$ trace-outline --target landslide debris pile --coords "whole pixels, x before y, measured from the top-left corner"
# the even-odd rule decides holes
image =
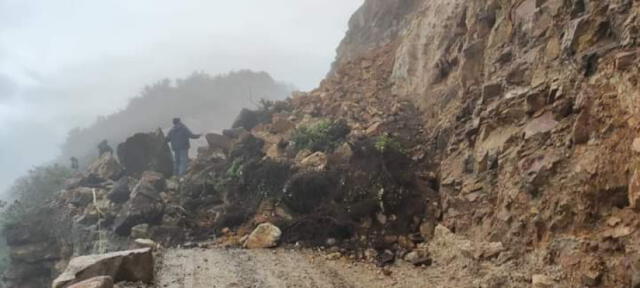
[[[93,232],[94,239],[104,239],[108,250],[125,237],[150,238],[167,246],[216,240],[218,245],[268,247],[278,244],[326,245],[339,256],[369,260],[383,266],[401,258],[462,280],[451,282],[466,287],[635,287],[640,283],[639,201],[640,195],[640,99],[638,92],[638,48],[640,3],[636,1],[536,0],[419,0],[405,1],[367,0],[354,16],[331,73],[313,92],[296,94],[283,102],[265,102],[259,111],[243,110],[231,130],[207,135],[208,147],[201,148],[183,180],[167,179],[156,166],[138,163],[126,167],[146,167],[135,174],[118,166],[115,158],[100,159],[114,169],[97,168],[79,178],[61,194],[59,205],[74,216],[70,226]],[[167,157],[168,149],[133,149],[162,153],[142,161]],[[59,244],[63,251],[80,251],[67,242]],[[126,154],[120,153],[119,163],[129,163]],[[163,147],[161,134],[155,147]],[[58,261],[66,257],[40,258]]]

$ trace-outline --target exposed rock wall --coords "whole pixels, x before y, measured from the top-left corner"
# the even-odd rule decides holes
[[[632,147],[640,132],[640,97],[637,85],[637,44],[640,4],[635,1],[571,1],[553,0],[485,1],[434,0],[418,1],[408,14],[402,7],[403,1],[389,1],[383,6],[377,1],[368,1],[354,18],[350,31],[341,46],[336,72],[311,94],[324,98],[323,103],[345,103],[344,99],[358,99],[349,110],[366,109],[386,101],[408,101],[420,109],[424,132],[421,146],[433,172],[438,175],[441,222],[452,230],[471,238],[501,241],[517,254],[522,264],[541,274],[548,274],[563,287],[585,286],[622,287],[634,282],[639,247],[637,226],[638,214],[629,207],[637,201],[637,172],[640,153]],[[383,9],[386,15],[403,15],[392,23],[406,23],[380,32],[376,24],[383,13],[374,9]],[[363,48],[361,39],[372,40],[367,49]]]

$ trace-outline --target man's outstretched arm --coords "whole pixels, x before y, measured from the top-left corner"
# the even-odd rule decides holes
[[[185,127],[187,131],[190,138],[193,139],[197,139],[201,137],[201,134],[196,134],[192,133],[190,129]]]

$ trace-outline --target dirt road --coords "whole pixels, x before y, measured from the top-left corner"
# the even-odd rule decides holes
[[[215,248],[217,249],[173,249],[165,251],[159,266],[156,287],[171,288],[254,287],[258,288],[267,287],[279,288],[284,287],[316,288],[381,287],[424,287],[425,281],[422,268],[416,268],[408,264],[395,266],[391,270],[391,275],[385,276],[380,269],[371,264],[355,263],[346,259],[328,260],[321,254],[309,251],[280,249],[274,250],[244,250]]]

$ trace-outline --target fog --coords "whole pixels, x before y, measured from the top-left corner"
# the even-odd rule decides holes
[[[265,0],[214,1],[124,0],[98,1],[0,0],[0,144],[0,191],[5,191],[15,178],[34,166],[54,159],[60,152],[60,146],[73,127],[86,127],[94,123],[97,116],[111,114],[125,108],[129,99],[138,95],[143,88],[165,78],[185,78],[197,70],[213,75],[244,69],[268,72],[275,80],[291,84],[305,91],[316,86],[328,70],[335,55],[335,49],[346,31],[348,18],[364,0]]]

